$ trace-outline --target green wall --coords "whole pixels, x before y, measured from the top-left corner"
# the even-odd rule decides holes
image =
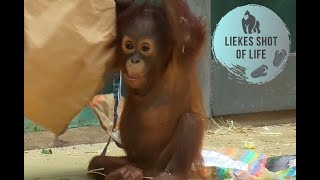
[[[99,126],[99,122],[91,108],[87,107],[85,107],[72,121],[69,126],[69,128],[74,128],[88,126]],[[45,129],[35,124],[27,118],[25,116],[24,121],[24,132],[32,132],[41,131],[45,130]]]

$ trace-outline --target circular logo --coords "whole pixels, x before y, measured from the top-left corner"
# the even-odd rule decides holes
[[[273,79],[284,69],[290,50],[290,34],[286,26],[279,16],[269,9],[260,5],[251,4],[239,7],[238,7],[226,14],[219,22],[212,36],[212,51],[215,59],[228,70],[230,78],[240,83],[245,82],[251,84],[261,84],[269,81]]]

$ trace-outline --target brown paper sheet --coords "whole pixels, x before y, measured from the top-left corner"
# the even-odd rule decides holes
[[[57,135],[63,134],[66,130],[70,122],[94,96],[98,90],[102,87],[104,76],[114,58],[114,48],[113,44],[115,37],[115,4],[113,0],[25,0],[24,5],[25,27],[24,25],[25,39],[24,82],[24,112],[25,116],[35,123],[44,127]]]

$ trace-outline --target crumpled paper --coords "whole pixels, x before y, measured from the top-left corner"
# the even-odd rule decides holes
[[[110,135],[112,135],[112,130],[114,119],[114,104],[115,100],[113,94],[99,94],[101,95],[96,95],[92,100],[90,104],[90,106],[93,110],[97,116],[97,117],[102,128]],[[124,97],[120,96],[118,107],[117,110],[119,116],[122,112],[124,104]],[[117,132],[119,124],[119,118],[118,120],[115,129],[116,133]],[[116,138],[117,137],[119,136],[118,134],[114,134]]]
[[[53,1],[49,0],[24,0],[24,17],[25,23],[24,28],[25,38],[24,81],[24,115],[33,122],[49,130],[57,135],[63,134],[71,121],[85,106],[102,87],[106,73],[114,60],[114,54],[115,50],[114,43],[116,33],[115,28],[115,0],[57,0]]]

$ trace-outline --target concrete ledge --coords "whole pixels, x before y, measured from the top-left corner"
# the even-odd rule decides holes
[[[256,127],[268,125],[278,125],[285,124],[296,123],[296,110],[289,110],[285,111],[267,112],[252,113],[248,114],[232,115],[218,116],[213,118],[216,119],[222,118],[224,120],[230,119],[234,121],[235,122],[239,123],[244,126],[251,126]]]
[[[84,127],[68,129],[65,134],[61,135],[62,136],[58,139],[62,141],[57,142],[55,141],[54,134],[48,131],[36,132],[28,132],[24,134],[24,150],[28,150],[44,148],[48,148],[65,146],[69,146],[81,144],[88,144],[103,143],[107,142],[109,136],[108,135],[100,126],[97,127]]]

